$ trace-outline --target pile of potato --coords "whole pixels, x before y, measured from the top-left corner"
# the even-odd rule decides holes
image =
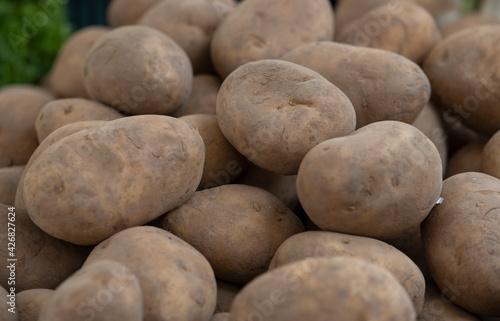
[[[15,313],[7,311],[13,305],[2,304],[0,320],[79,321],[117,320],[174,321],[355,320],[376,321],[499,320],[500,316],[500,36],[500,18],[474,15],[445,24],[458,10],[458,1],[443,1],[441,6],[425,0],[341,0],[334,9],[329,0],[162,0],[112,0],[108,9],[110,27],[90,26],[77,32],[64,44],[43,86],[13,85],[0,89],[0,257],[3,263],[9,258],[8,243],[15,242],[15,282],[10,269],[0,268],[2,301],[15,299]],[[15,235],[6,231],[15,206]]]

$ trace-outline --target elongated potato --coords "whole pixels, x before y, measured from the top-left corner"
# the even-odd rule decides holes
[[[0,204],[14,205],[15,203],[16,192],[23,172],[26,166],[11,166],[9,167],[0,168]]]
[[[20,292],[17,294],[18,314],[18,321],[38,320],[41,311],[43,306],[47,300],[51,297],[55,290],[47,289],[31,289]]]

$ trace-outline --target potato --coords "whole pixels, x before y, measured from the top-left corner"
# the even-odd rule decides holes
[[[81,321],[87,320],[102,321],[142,321],[143,311],[143,297],[138,278],[125,265],[109,260],[102,260],[85,266],[61,284],[44,304],[40,314],[39,321],[64,321],[68,320]]]
[[[191,246],[177,237],[161,229],[153,227],[133,227],[120,232],[97,245],[88,258],[84,266],[88,265],[103,259],[114,260],[126,266],[139,280],[144,301],[144,321],[163,321],[170,320],[201,321],[208,321],[213,314],[216,300],[216,283],[213,271],[206,259]]]
[[[440,196],[442,181],[442,166],[438,151],[433,143],[414,126],[389,120],[368,125],[358,130],[349,136],[332,139],[324,142],[315,147],[303,158],[297,177],[297,189],[299,200],[308,216],[321,229],[376,238],[384,240],[394,239],[403,235],[420,224],[428,214]]]
[[[71,123],[62,127],[57,129],[44,139],[41,143],[33,153],[25,167],[20,178],[19,182],[15,196],[15,207],[17,208],[26,209],[26,206],[24,202],[23,189],[24,191],[24,179],[27,171],[44,150],[57,141],[76,132],[87,129],[91,128],[100,124],[104,123],[104,121],[85,121],[79,122]]]
[[[213,5],[215,8],[220,18],[220,19],[224,19],[233,11],[237,4],[236,0],[212,0]]]
[[[80,98],[69,98],[67,99],[59,99],[51,101],[44,106],[39,113],[35,123],[35,127],[37,132],[38,141],[41,142],[51,133],[57,129],[67,124],[80,121],[103,120],[105,121],[117,119],[123,117],[119,112],[97,102]]]
[[[84,66],[84,82],[86,90],[92,99],[117,108],[128,114],[171,114],[185,102],[190,94],[192,83],[192,68],[188,56],[174,41],[164,34],[154,29],[143,26],[125,26],[113,30],[101,37],[90,50]]]
[[[31,155],[38,145],[38,142],[35,129],[35,121],[38,113],[46,103],[55,98],[47,91],[38,87],[29,85],[12,85],[4,87],[0,90],[0,129],[0,168],[16,165],[23,165],[27,163]]]
[[[435,206],[429,215],[423,222],[421,226],[422,237],[425,255],[432,277],[443,293],[452,302],[470,312],[475,314],[500,317],[500,281],[500,255],[500,218],[498,209],[500,208],[500,180],[494,177],[480,173],[469,172],[455,175],[444,181],[441,195],[444,200],[442,204]]]
[[[329,0],[321,0],[305,2],[301,0],[276,0],[271,2],[267,0],[245,0],[228,15],[219,26],[213,36],[211,46],[211,56],[215,69],[222,78],[226,78],[232,71],[249,62],[265,59],[276,59],[292,49],[299,46],[310,42],[332,40],[334,24],[333,11]]]
[[[355,111],[349,99],[336,87],[319,74],[307,68],[291,63],[279,60],[262,60],[245,64],[232,73],[223,83],[217,98],[217,117],[221,131],[231,144],[242,154],[259,167],[278,174],[287,175],[296,175],[300,163],[305,154],[313,147],[325,140],[335,137],[347,135],[354,131],[356,123]]]
[[[40,230],[30,219],[27,212],[19,208],[10,211],[7,205],[0,204],[0,224],[6,228],[0,235],[0,244],[5,245],[0,248],[0,259],[10,266],[11,263],[15,265],[15,288],[17,292],[37,288],[42,288],[53,289],[76,270],[81,267],[88,254],[90,249],[86,247],[77,246],[54,238]],[[8,249],[9,238],[7,232],[13,233],[12,228],[8,231],[7,227],[9,222],[14,224],[15,234],[15,254],[16,262],[7,262],[7,258],[12,258]],[[8,282],[12,281],[10,267],[0,269],[0,274],[1,286],[9,288]],[[16,215],[10,215],[13,211]]]
[[[7,304],[2,304],[3,308],[0,309],[0,320],[5,321],[18,321],[18,316],[17,311],[15,307],[15,302],[12,303],[13,307],[9,303],[12,297],[14,301],[15,299],[15,293],[14,291],[10,292],[11,290],[9,286],[9,291],[8,291],[1,286],[0,287],[0,296],[5,299]],[[12,295],[12,292],[14,292],[14,295]],[[11,309],[13,310],[8,310]]]
[[[126,228],[145,224],[180,205],[192,196],[199,184],[202,175],[205,152],[203,141],[199,134],[185,122],[168,116],[152,115],[145,115],[117,119],[74,134],[58,141],[46,149],[33,163],[26,173],[23,185],[23,194],[26,207],[35,224],[50,235],[76,244],[85,245],[95,244]]]
[[[485,144],[486,143],[480,142],[472,142],[462,148],[458,151],[449,159],[447,167],[446,178],[450,177],[460,173],[471,172],[481,172],[482,168],[481,166],[482,162],[482,154]]]
[[[396,1],[380,5],[344,27],[341,32],[336,37],[336,41],[353,45],[381,49],[397,53],[413,61],[418,64],[421,64],[427,54],[440,40],[441,36],[438,28],[434,19],[430,13],[415,3]]]
[[[234,298],[240,290],[240,288],[234,284],[219,280],[216,280],[217,286],[217,299],[215,309],[215,313],[229,312]]]
[[[152,6],[160,0],[113,0],[108,4],[106,15],[108,24],[113,27],[120,27],[120,26],[136,24],[142,15]]]
[[[378,6],[386,4],[391,3],[391,0],[349,0],[345,1],[338,1],[335,7],[335,29],[337,35],[342,31],[344,27],[362,16]],[[399,2],[392,2],[395,9],[399,8],[401,3]]]
[[[485,145],[480,157],[481,167],[481,172],[495,177],[500,179],[500,131],[491,137],[491,138],[486,145]]]
[[[47,289],[29,289],[21,292],[17,294],[18,316],[19,321],[29,321],[38,320],[41,310],[45,302],[51,297],[55,290]]]
[[[450,23],[441,28],[441,33],[443,39],[451,35],[463,30],[477,26],[494,24],[496,25],[500,24],[500,18],[494,16],[477,13],[473,13],[475,14],[470,14],[465,16],[458,20]]]
[[[396,120],[412,124],[428,101],[431,93],[430,85],[426,76],[419,66],[407,59],[397,54],[378,49],[358,47],[332,42],[320,42],[305,45],[297,48],[284,55],[281,59],[302,65],[318,72],[345,93],[356,109],[357,129],[374,122],[385,120]]]
[[[297,234],[287,239],[277,250],[269,266],[269,270],[275,269],[281,266],[308,258],[314,258],[316,259],[325,257],[330,258],[345,256],[357,258],[370,262],[390,271],[406,290],[413,302],[416,313],[419,313],[423,306],[425,289],[425,279],[417,266],[404,254],[388,244],[374,239],[364,237],[324,231],[310,231]]]
[[[213,75],[205,74],[200,74],[193,77],[192,89],[191,94],[185,103],[176,111],[171,115],[175,117],[179,117],[194,114],[216,114],[216,105],[217,95],[221,85],[221,82],[219,78]]]
[[[264,274],[254,280],[245,287],[241,291],[236,297],[231,309],[230,321],[245,320],[279,321],[286,320],[337,320],[349,321],[360,320],[415,320],[415,313],[412,302],[404,289],[389,271],[373,264],[359,259],[344,257],[335,258],[310,258],[288,264]]]
[[[19,182],[25,166],[13,166],[9,167],[0,168],[0,204],[14,205],[15,201],[16,193]]]
[[[73,98],[77,97],[84,98],[89,98],[84,86],[83,68],[86,56],[93,45],[96,41],[111,29],[101,26],[89,26],[81,29],[72,34],[60,49],[53,65],[48,81],[48,88],[57,96],[63,98]]]
[[[210,263],[217,278],[225,281],[243,284],[249,281],[266,270],[277,248],[289,237],[304,230],[302,223],[281,201],[267,191],[251,186],[232,184],[217,187],[197,192],[186,202],[174,210],[167,213],[161,222],[161,227],[176,235],[193,246],[205,256]]]
[[[195,74],[213,71],[210,55],[210,45],[213,33],[221,21],[221,17],[214,5],[215,1],[199,0],[163,0],[152,6],[145,13],[138,22],[139,24],[154,28],[164,33],[177,43],[189,56]]]
[[[203,140],[205,145],[205,159],[202,177],[198,189],[205,189],[227,184],[235,180],[245,169],[248,161],[229,143],[222,133],[220,129],[215,115],[199,114],[195,115],[190,115],[178,118],[185,122],[195,129],[199,133]]]
[[[423,309],[418,316],[417,321],[479,321],[478,318],[456,306],[445,297],[436,286],[432,284],[428,284],[426,287],[425,298]]]
[[[500,68],[500,61],[496,55],[500,48],[500,26],[490,25],[470,28],[457,33],[441,41],[426,58],[423,68],[429,78],[432,88],[433,100],[443,107],[456,115],[467,126],[484,135],[491,136],[500,129],[500,114],[497,107],[500,103],[500,76],[498,72]]]
[[[228,312],[224,313],[218,313],[214,314],[210,320],[211,321],[230,321],[230,313],[226,313]]]

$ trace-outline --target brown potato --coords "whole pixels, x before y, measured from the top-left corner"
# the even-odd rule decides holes
[[[144,301],[144,321],[161,321],[174,320],[197,321],[208,321],[213,314],[216,301],[216,283],[213,271],[206,259],[197,251],[188,244],[174,235],[158,228],[141,226],[127,229],[116,234],[96,246],[85,262],[85,266],[103,259],[114,260],[126,266],[139,280]]]
[[[160,0],[112,0],[108,6],[106,15],[108,24],[113,27],[120,27],[120,26],[136,24],[142,15],[152,6]]]
[[[67,99],[59,99],[51,101],[43,107],[39,113],[35,123],[35,127],[37,132],[38,141],[41,143],[48,135],[57,129],[67,124],[82,121],[102,120],[104,121],[117,119],[123,117],[118,111],[94,101],[80,98],[69,98]]]
[[[493,16],[479,13],[471,14],[465,16],[460,19],[450,23],[441,28],[442,37],[443,39],[448,37],[451,35],[463,30],[474,27],[484,25],[496,24],[496,25],[500,24],[500,18]]]
[[[316,72],[296,64],[278,60],[261,60],[245,64],[232,73],[223,83],[217,98],[217,117],[220,128],[227,139],[238,151],[259,167],[278,174],[289,175],[296,174],[300,163],[305,154],[313,147],[326,139],[347,135],[354,131],[356,124],[355,111],[349,99],[336,87]]]
[[[25,167],[26,166],[12,166],[8,167],[0,168],[0,204],[13,205],[15,204],[16,193],[21,176]]]
[[[228,312],[224,313],[218,313],[214,314],[210,320],[211,321],[230,321],[230,313],[226,313]]]
[[[5,299],[7,304],[2,304],[3,308],[0,308],[0,320],[5,321],[18,321],[18,315],[16,310],[15,295],[15,288],[10,288],[9,286],[8,290],[4,289],[1,285],[0,287],[0,297],[4,298]]]
[[[72,34],[60,49],[53,65],[48,81],[48,88],[57,96],[63,98],[73,98],[77,97],[84,98],[89,98],[84,86],[83,68],[86,56],[93,45],[96,41],[111,29],[101,26],[89,26],[81,29]]]
[[[191,94],[185,103],[176,111],[171,115],[175,117],[179,117],[194,114],[216,114],[216,107],[217,95],[221,85],[221,82],[219,78],[213,75],[203,74],[193,76],[193,81]]]
[[[446,178],[453,176],[460,173],[471,172],[481,172],[482,170],[481,163],[482,165],[482,153],[486,143],[480,142],[473,142],[468,144],[462,148],[458,151],[449,159],[447,167]]]
[[[335,8],[335,29],[337,35],[342,31],[344,27],[362,16],[378,6],[386,4],[391,2],[391,0],[350,0],[344,1],[338,1]],[[400,6],[400,2],[394,2],[393,5],[396,8]]]
[[[484,135],[491,136],[500,129],[500,114],[497,107],[500,103],[500,74],[496,71],[500,70],[500,60],[496,58],[500,48],[500,26],[489,25],[465,29],[441,41],[426,58],[423,68],[431,83],[433,100],[453,114],[467,126]]]
[[[237,4],[236,0],[212,0],[212,2],[217,12],[217,13],[222,20],[224,19],[233,11]]]
[[[41,311],[44,304],[50,297],[54,292],[54,290],[48,289],[29,289],[21,292],[17,294],[18,316],[18,321],[29,321],[38,320]]]
[[[421,226],[422,237],[425,255],[432,277],[443,293],[448,299],[457,305],[474,314],[500,317],[500,268],[500,232],[500,180],[494,177],[480,173],[469,172],[456,175],[449,178],[444,181],[441,195],[444,200],[440,205],[435,206],[429,215],[423,222]]]
[[[410,298],[404,289],[389,271],[374,264],[359,259],[346,257],[334,258],[309,258],[288,264],[264,274],[254,280],[241,290],[234,300],[231,310],[231,321],[246,320],[278,321],[301,320],[332,320],[332,315],[337,320],[349,321],[362,320],[379,321],[395,320],[406,321],[415,320],[416,315]]]
[[[306,213],[321,229],[376,238],[384,240],[394,239],[403,235],[419,225],[439,199],[442,181],[442,166],[438,151],[433,143],[415,127],[404,123],[392,121],[385,121],[371,124],[359,129],[350,136],[337,138],[326,141],[315,147],[303,158],[297,177],[297,190],[300,201]]]
[[[277,250],[269,266],[269,270],[275,269],[281,266],[308,258],[321,258],[326,257],[330,258],[344,256],[358,258],[375,264],[390,271],[406,290],[410,297],[414,305],[415,310],[418,314],[422,308],[424,300],[425,284],[425,280],[420,270],[411,259],[404,254],[388,244],[378,240],[359,236],[323,231],[310,231],[297,234],[287,239]]]
[[[240,288],[234,284],[220,280],[216,280],[217,284],[217,299],[215,309],[215,313],[229,312],[234,298],[240,290]]]
[[[245,0],[228,15],[219,26],[213,36],[211,47],[211,56],[215,69],[222,78],[226,78],[232,71],[249,62],[265,59],[276,59],[292,49],[299,46],[310,42],[332,40],[333,36],[334,21],[333,12],[330,1],[322,0],[305,2],[301,0],[277,0],[271,2],[267,0]]]
[[[115,261],[107,260],[101,260],[85,266],[59,285],[43,306],[38,321],[83,321],[87,320],[100,321],[143,321],[143,297],[138,278],[126,266]]]
[[[121,230],[149,222],[181,204],[192,196],[199,184],[202,175],[205,152],[203,141],[197,132],[186,123],[173,117],[156,115],[143,115],[123,118],[106,122],[93,128],[75,133],[56,142],[46,149],[33,163],[26,173],[23,184],[23,194],[26,207],[35,224],[52,236],[80,245],[89,245],[96,244]]]
[[[480,157],[481,167],[481,172],[495,177],[500,178],[500,131],[491,137],[491,138],[486,145],[485,145]]]
[[[27,163],[31,155],[38,145],[38,142],[35,129],[35,121],[39,112],[46,103],[55,98],[47,91],[38,87],[29,85],[12,85],[3,87],[0,91],[0,168],[15,165],[23,165]]]
[[[128,114],[171,114],[185,102],[190,94],[192,83],[192,68],[188,56],[174,41],[164,34],[149,27],[135,25],[117,28],[109,32],[97,40],[87,56],[84,68],[84,82],[86,90],[92,99],[117,108]]]
[[[431,93],[429,81],[420,67],[411,61],[397,54],[378,49],[358,47],[332,42],[320,42],[305,45],[297,48],[284,55],[281,59],[299,64],[318,72],[345,93],[352,103],[356,111],[357,129],[371,123],[384,120],[396,120],[412,124],[428,101]]]

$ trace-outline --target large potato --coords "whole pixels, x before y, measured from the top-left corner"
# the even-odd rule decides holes
[[[217,117],[220,128],[227,139],[238,151],[259,167],[278,174],[291,175],[296,174],[301,160],[310,149],[323,141],[335,137],[347,135],[354,131],[356,124],[355,112],[349,99],[336,87],[316,72],[296,64],[278,60],[262,60],[243,65],[226,78],[219,92],[217,100]]]
[[[293,50],[284,55],[281,59],[296,63],[316,71],[322,75],[345,93],[352,103],[356,111],[357,129],[371,123],[384,120],[396,120],[412,124],[428,101],[431,93],[429,81],[420,67],[408,59],[397,54],[378,49],[358,47],[332,42],[318,42],[304,45]]]
[[[377,265],[390,271],[406,290],[413,302],[416,313],[418,314],[422,308],[424,302],[425,284],[425,280],[420,270],[411,259],[404,254],[388,244],[374,239],[359,236],[323,231],[310,231],[297,234],[287,239],[277,250],[270,264],[269,269],[272,270],[281,266],[307,258],[337,257],[344,256],[359,258]]]
[[[161,227],[173,233],[193,246],[205,256],[213,268],[217,278],[230,282],[245,283],[267,270],[269,264],[279,246],[289,237],[304,230],[302,223],[282,202],[273,195],[259,188],[243,185],[231,184],[196,192],[188,201],[169,213],[162,219]]]
[[[109,260],[102,260],[85,266],[63,282],[43,305],[38,321],[84,321],[88,320],[99,321],[143,321],[143,297],[138,279],[125,265]]]
[[[480,142],[473,142],[468,144],[456,152],[449,160],[447,165],[446,178],[453,176],[460,173],[471,172],[482,172],[482,153],[486,143]]]
[[[429,78],[432,88],[433,99],[450,112],[455,114],[463,123],[481,134],[491,136],[500,129],[500,112],[498,106],[500,106],[500,61],[497,54],[500,50],[500,26],[491,25],[471,28],[456,33],[440,42],[427,57],[423,65],[423,69]]]
[[[55,290],[47,289],[42,289],[32,289],[23,291],[17,294],[17,300],[19,321],[31,321],[38,320],[41,311],[43,306],[47,300],[51,297]]]
[[[428,214],[439,198],[442,184],[442,164],[436,147],[426,136],[413,126],[396,121],[385,121],[371,124],[359,129],[350,136],[331,139],[318,145],[307,154],[301,164],[297,177],[297,190],[300,201],[305,211],[315,224],[322,229],[377,238],[387,240],[399,237],[418,226]]]
[[[206,259],[197,251],[188,244],[174,235],[163,230],[153,227],[133,227],[116,234],[96,246],[86,261],[85,266],[103,259],[115,260],[126,266],[139,280],[144,302],[144,321],[168,321],[173,320],[196,321],[208,321],[213,314],[216,300],[216,283],[213,271]]]
[[[381,321],[393,320],[404,321],[413,321],[416,317],[412,302],[405,290],[389,271],[373,264],[359,259],[344,257],[335,258],[310,258],[288,264],[264,274],[254,280],[241,290],[234,300],[231,310],[231,321],[247,320],[278,321],[301,320],[331,320],[354,321],[360,320]]]
[[[136,24],[142,15],[152,6],[160,0],[112,0],[109,4],[107,10],[107,21],[110,26],[115,27],[120,27],[120,26]]]
[[[175,117],[179,117],[194,114],[216,114],[216,107],[217,95],[221,85],[220,79],[216,75],[203,74],[193,76],[192,90],[190,95],[186,102],[176,111],[171,115]]]
[[[192,68],[188,56],[174,41],[160,31],[144,26],[125,26],[110,31],[99,39],[90,50],[84,66],[84,82],[86,90],[92,99],[117,108],[129,114],[171,114],[185,102],[189,96],[192,84]]]
[[[189,199],[198,186],[202,175],[205,152],[203,141],[199,134],[185,122],[168,116],[152,115],[143,115],[123,118],[106,122],[93,128],[75,133],[60,140],[48,147],[33,163],[26,173],[23,184],[23,194],[26,207],[35,224],[50,235],[76,244],[87,245],[96,244],[117,232],[132,226],[142,225],[171,210]]]
[[[421,227],[422,237],[426,259],[433,278],[443,293],[449,300],[468,311],[475,314],[500,317],[500,255],[500,191],[500,180],[494,177],[480,173],[469,172],[456,175],[444,180],[442,193],[443,203],[434,207],[430,214],[423,222]]]
[[[304,2],[303,0],[245,0],[232,11],[219,26],[213,36],[211,47],[211,55],[214,66],[220,76],[224,79],[233,71],[243,64],[253,61],[265,59],[276,59],[292,49],[299,46],[310,42],[332,40],[333,38],[334,21],[332,8],[329,0],[320,0]]]
[[[15,204],[16,193],[22,174],[24,170],[25,166],[11,166],[9,167],[0,168],[0,204],[13,205]]]
[[[495,177],[500,178],[500,131],[493,135],[484,147],[483,151],[482,151],[480,159],[481,163],[481,171],[486,174],[491,175]]]

